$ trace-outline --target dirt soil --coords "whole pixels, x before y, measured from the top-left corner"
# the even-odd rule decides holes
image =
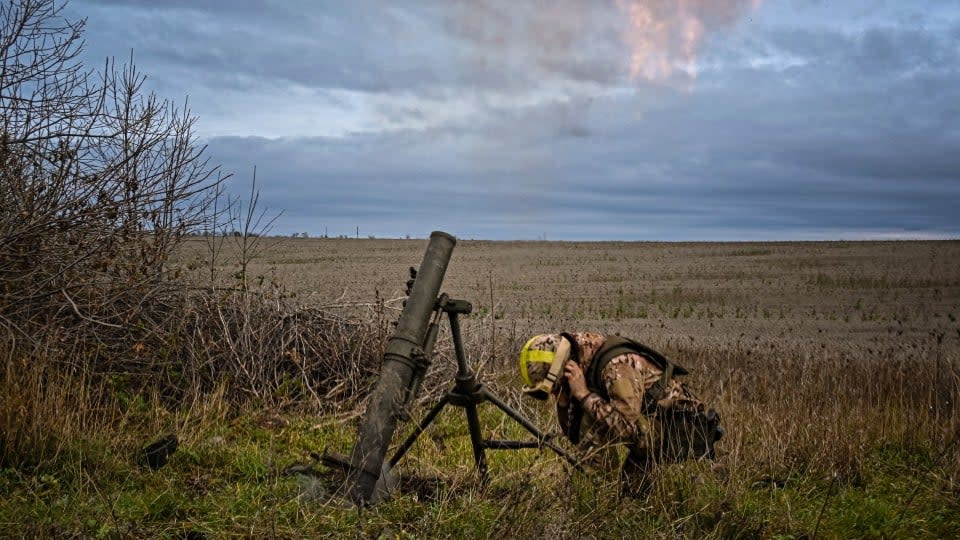
[[[955,358],[960,346],[960,241],[704,243],[484,241],[462,240],[455,246],[442,290],[474,304],[474,317],[490,317],[501,331],[523,335],[533,331],[592,330],[623,333],[662,347],[693,345],[698,347],[750,345],[805,350],[812,354],[828,349],[832,355],[907,348],[918,343]],[[304,302],[320,306],[369,305],[382,299],[387,309],[400,310],[409,266],[419,267],[427,240],[351,239],[262,239],[260,256],[247,267],[252,282],[274,283]],[[197,237],[186,244],[182,260],[195,262],[197,275],[207,272],[208,244]],[[228,277],[238,269],[236,244],[230,237],[224,242],[218,272]]]

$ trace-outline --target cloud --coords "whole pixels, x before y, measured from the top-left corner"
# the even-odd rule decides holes
[[[729,2],[721,13],[714,3],[690,2],[692,13],[676,13],[674,2],[645,3],[679,29],[681,20],[697,20],[704,33],[695,43],[697,78],[691,85],[688,72],[663,80],[630,79],[635,43],[626,37],[632,23],[623,2],[559,1],[546,10],[540,2],[479,1],[394,3],[166,2],[73,0],[71,9],[91,15],[88,42],[97,52],[134,47],[138,62],[160,94],[174,98],[189,94],[211,157],[236,173],[239,194],[256,164],[263,203],[285,211],[277,228],[318,233],[400,236],[424,236],[435,228],[474,238],[663,239],[714,239],[939,236],[960,235],[960,222],[952,203],[960,199],[960,12],[941,3],[768,2],[753,12],[750,2]],[[683,40],[667,41],[665,56],[680,69],[687,58]]]
[[[385,134],[351,136],[341,139],[252,140],[239,156],[269,156],[266,169],[279,174],[268,181],[277,193],[266,199],[283,201],[285,209],[299,206],[293,198],[284,201],[282,193],[300,194],[310,185],[291,184],[292,179],[306,179],[323,188],[322,202],[311,210],[316,219],[343,230],[355,216],[373,216],[391,223],[404,222],[407,233],[420,234],[452,224],[474,237],[494,236],[608,239],[679,238],[797,237],[812,238],[849,231],[897,234],[896,229],[940,234],[958,229],[952,202],[960,196],[956,173],[957,138],[915,118],[933,118],[937,107],[905,109],[888,106],[901,90],[895,87],[876,94],[852,114],[860,88],[851,89],[849,99],[818,100],[815,94],[803,98],[785,88],[780,98],[745,101],[740,93],[730,90],[676,96],[630,114],[636,106],[632,93],[595,98],[584,115],[566,114],[585,106],[558,101],[516,110],[492,107],[481,122]],[[914,128],[891,132],[874,128],[880,124],[894,128],[913,116]],[[296,162],[293,156],[311,156],[310,163]],[[238,147],[235,142],[217,141],[215,146]]]

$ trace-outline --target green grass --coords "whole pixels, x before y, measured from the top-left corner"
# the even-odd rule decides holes
[[[960,536],[960,505],[956,480],[943,475],[935,448],[886,446],[871,449],[859,470],[837,477],[791,472],[769,478],[756,476],[760,468],[750,465],[688,463],[667,467],[647,500],[620,499],[614,478],[573,472],[554,456],[534,450],[489,452],[490,483],[478,483],[462,410],[450,407],[420,439],[398,468],[404,489],[396,498],[362,511],[333,496],[335,474],[319,465],[320,478],[281,474],[284,468],[326,448],[347,454],[353,443],[354,424],[341,425],[335,418],[292,413],[267,427],[259,413],[228,420],[199,421],[181,433],[181,447],[166,466],[156,472],[138,464],[136,439],[148,440],[153,434],[139,433],[71,441],[55,458],[27,467],[0,470],[0,524],[12,536],[180,538],[194,531],[212,537],[356,537],[367,538],[606,537],[677,537],[805,538],[894,537],[939,538]],[[481,418],[486,431],[507,439],[524,435],[494,409],[483,406]]]

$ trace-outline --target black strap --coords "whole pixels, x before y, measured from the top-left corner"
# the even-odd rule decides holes
[[[565,426],[566,430],[566,435],[572,444],[578,444],[580,440],[580,429],[584,413],[583,405],[577,400],[570,396],[571,400],[568,406],[568,426]],[[569,342],[571,347],[570,354],[570,360],[575,361],[580,365],[581,353],[579,344],[570,333],[561,333],[561,336]],[[565,389],[569,394],[569,386]],[[566,384],[565,378],[562,383]]]
[[[609,397],[602,379],[602,373],[609,361],[618,356],[631,353],[642,355],[662,371],[661,378],[644,393],[643,404],[644,413],[651,413],[655,408],[657,402],[665,397],[669,383],[674,375],[687,375],[688,370],[674,363],[658,352],[634,340],[616,335],[606,337],[604,343],[594,354],[589,363],[585,377],[589,390],[608,400]],[[582,404],[574,398],[568,410],[568,427],[567,436],[574,445],[580,441],[580,428],[584,413]],[[582,366],[580,346],[570,333],[560,334],[571,343],[571,358]]]
[[[675,371],[675,366],[672,362],[668,362],[666,369],[663,370],[661,378],[648,388],[644,394],[642,406],[644,414],[650,414],[655,410],[659,401],[666,397],[667,392],[672,376]]]

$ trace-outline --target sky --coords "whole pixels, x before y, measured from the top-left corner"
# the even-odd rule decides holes
[[[67,17],[87,17],[85,62],[96,67],[107,57],[134,61],[158,96],[180,102],[187,98],[208,157],[232,175],[228,189],[247,199],[255,166],[260,208],[277,217],[271,233],[424,238],[434,229],[471,239],[638,240],[686,241],[960,238],[960,3],[947,0],[528,0],[364,1],[256,0],[70,0]]]

